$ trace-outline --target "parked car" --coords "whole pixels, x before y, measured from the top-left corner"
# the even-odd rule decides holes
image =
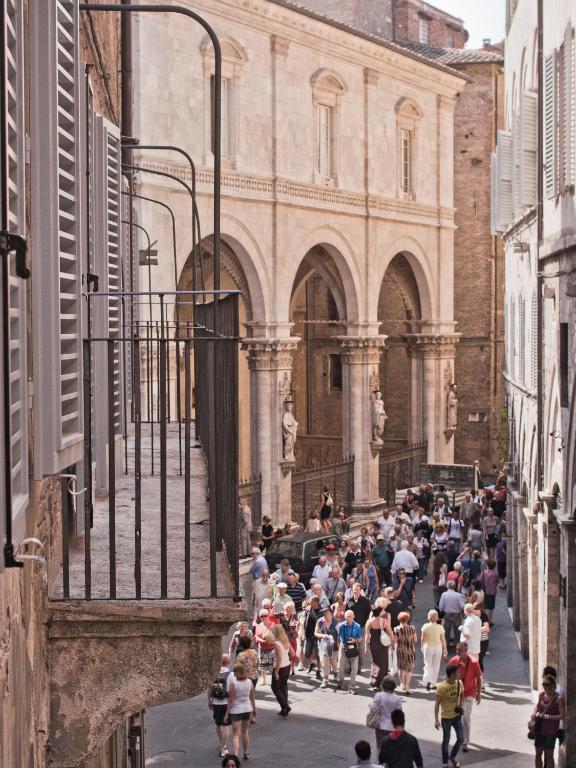
[[[314,568],[317,564],[320,556],[326,553],[327,546],[331,544],[338,549],[342,540],[337,535],[316,533],[297,533],[274,540],[267,549],[266,557],[271,573],[280,567],[280,561],[285,558],[289,560],[292,569],[299,574],[301,582],[308,586]]]

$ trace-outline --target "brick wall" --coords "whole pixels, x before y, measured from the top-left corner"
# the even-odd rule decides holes
[[[94,109],[118,126],[120,120],[121,79],[120,72],[120,14],[116,13],[94,12],[83,12],[81,16],[81,32],[80,37],[81,59],[91,66],[90,76],[94,92]],[[106,0],[95,0],[100,3]]]
[[[302,0],[302,5],[312,10],[325,15],[331,18],[380,36],[386,39],[392,39],[393,33],[392,8],[393,0]]]
[[[455,190],[456,226],[454,252],[454,314],[458,331],[463,334],[456,350],[456,377],[459,399],[459,428],[455,437],[455,462],[468,463],[479,457],[483,466],[503,458],[506,445],[505,435],[499,433],[501,425],[500,412],[503,406],[504,260],[501,240],[490,235],[490,159],[493,148],[496,121],[503,119],[498,100],[503,89],[499,65],[490,64],[467,64],[460,67],[471,80],[459,97],[455,115]]]
[[[440,48],[449,47],[449,35],[453,36],[453,48],[463,48],[468,38],[468,33],[453,20],[432,6],[412,0],[394,0],[394,39],[400,42],[405,41],[415,43],[420,43],[420,19],[425,18],[429,25],[429,44],[434,47]]]

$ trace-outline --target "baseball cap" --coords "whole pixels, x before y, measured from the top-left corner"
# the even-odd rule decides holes
[[[376,540],[384,540],[385,538],[383,534],[379,534],[376,536]]]

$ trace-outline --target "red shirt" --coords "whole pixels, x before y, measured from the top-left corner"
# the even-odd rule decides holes
[[[478,687],[477,681],[483,676],[478,662],[469,655],[465,661],[462,661],[458,655],[449,660],[449,664],[459,667],[459,677],[463,684],[465,697],[474,697],[477,695]]]

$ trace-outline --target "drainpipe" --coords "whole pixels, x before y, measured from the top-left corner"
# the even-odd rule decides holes
[[[543,381],[543,279],[539,264],[541,246],[543,238],[543,204],[544,200],[543,159],[544,128],[543,105],[543,27],[544,20],[543,0],[538,0],[537,17],[537,51],[538,85],[537,97],[538,103],[538,121],[537,166],[538,171],[537,188],[537,248],[536,252],[537,260],[537,399],[537,491],[543,490],[543,398],[544,394]]]

